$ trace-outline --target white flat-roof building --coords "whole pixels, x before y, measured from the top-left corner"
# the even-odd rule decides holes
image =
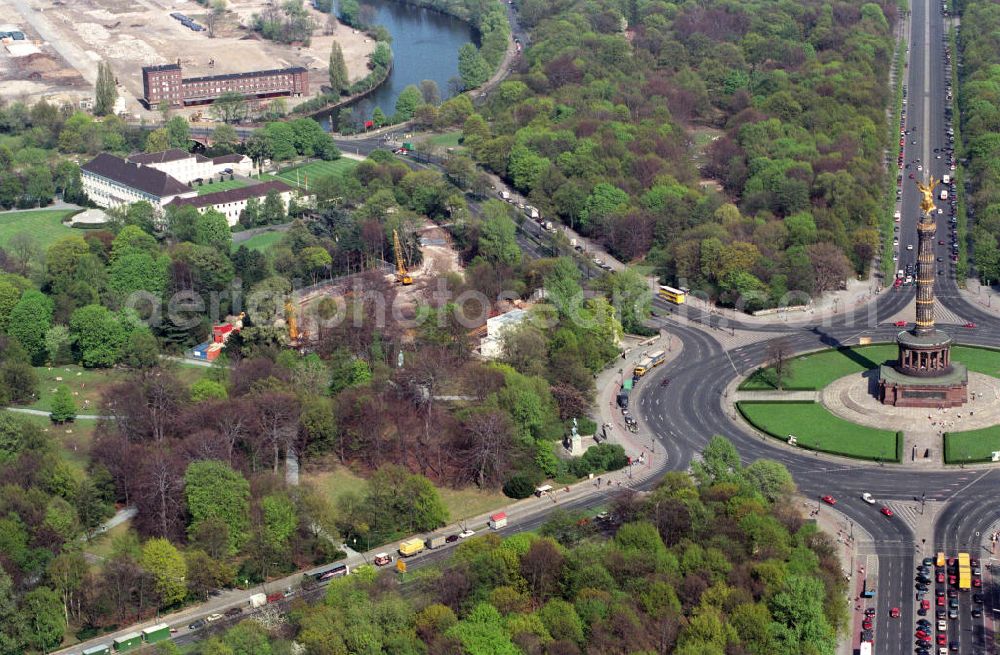
[[[480,340],[480,355],[484,358],[494,360],[500,358],[502,354],[502,338],[504,333],[524,321],[528,314],[526,309],[514,309],[505,313],[489,318],[486,323],[487,335]]]

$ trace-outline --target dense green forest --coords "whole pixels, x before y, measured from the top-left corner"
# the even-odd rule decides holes
[[[956,157],[968,157],[968,162],[964,171],[971,186],[968,214],[971,218],[971,238],[976,272],[983,283],[996,283],[1000,278],[1000,171],[996,163],[1000,160],[1000,71],[997,66],[1000,61],[1000,10],[992,3],[973,0],[955,2],[955,8],[963,18],[957,41],[958,100],[960,120],[956,121],[956,141]]]
[[[570,259],[525,260],[516,240],[515,209],[494,199],[472,212],[462,191],[489,188],[468,158],[454,158],[446,173],[412,169],[387,152],[379,152],[341,173],[310,179],[315,207],[292,203],[290,218],[274,197],[241,217],[246,226],[292,221],[279,241],[264,252],[234,246],[226,219],[216,212],[171,207],[161,214],[146,202],[110,212],[110,224],[42,242],[27,232],[0,243],[0,404],[36,406],[52,389],[42,382],[54,367],[82,366],[80,374],[108,376],[90,411],[113,418],[85,431],[85,441],[0,411],[0,568],[0,655],[42,651],[60,645],[65,633],[83,638],[204,598],[212,589],[262,580],[342,556],[330,539],[363,539],[372,546],[415,532],[431,531],[451,520],[438,489],[469,487],[523,497],[545,478],[567,483],[626,464],[622,447],[602,444],[579,458],[558,458],[557,450],[573,419],[585,419],[593,396],[595,375],[617,357],[622,324],[637,326],[645,315],[640,310],[616,311],[606,296],[644,287],[635,273],[608,274],[585,291],[580,272]],[[448,299],[421,300],[404,319],[426,319],[403,326],[378,311],[392,304],[398,290],[375,268],[393,257],[393,231],[399,232],[411,266],[419,264],[419,229],[429,219],[451,223],[467,275],[448,274],[441,282],[454,298],[467,291],[525,299],[545,285],[550,300],[505,341],[501,363],[474,361],[463,307]],[[0,154],[18,162],[31,149],[48,167],[80,169],[68,157],[106,149],[119,152],[188,145],[185,121],[173,119],[150,133],[47,105],[0,107]],[[345,313],[361,319],[324,325],[310,334],[310,354],[290,350],[283,306],[294,284],[313,283],[344,274],[356,275]],[[336,158],[339,154],[314,121],[268,123],[239,148],[256,159]],[[247,312],[242,331],[230,338],[216,366],[197,372],[162,359],[204,341],[240,295],[270,299]],[[284,459],[291,451],[306,469],[321,462],[352,468],[365,482],[334,500],[328,492],[308,485],[285,487]],[[137,508],[137,516],[95,556],[89,539],[102,521],[124,505]],[[56,423],[71,422],[79,409],[63,384],[46,407]],[[440,120],[455,121],[473,112],[464,97],[434,107]],[[475,389],[476,403],[433,402],[435,396]],[[237,147],[231,127],[220,126],[214,153]],[[205,299],[203,308],[172,305],[178,295]],[[135,291],[153,294],[135,308],[126,301]],[[329,298],[315,307],[318,317],[337,308]]]
[[[460,545],[448,562],[403,575],[361,567],[354,575],[334,581],[321,604],[294,607],[287,625],[275,631],[250,620],[200,646],[200,655],[287,654],[292,638],[311,655],[379,654],[488,655],[831,655],[835,650],[837,631],[847,626],[846,589],[834,543],[804,519],[788,500],[794,486],[786,469],[776,462],[761,460],[743,468],[730,442],[716,436],[693,474],[671,473],[649,494],[622,493],[613,499],[608,522],[577,513],[558,513],[538,531],[501,539],[491,534]]]
[[[893,54],[892,27],[897,21],[897,3],[795,2],[714,2],[680,5],[657,1],[595,2],[524,0],[518,3],[520,20],[532,33],[518,73],[491,96],[483,116],[472,115],[465,125],[465,141],[480,162],[508,179],[545,213],[600,239],[626,261],[644,257],[659,268],[664,279],[703,288],[726,302],[741,293],[757,305],[769,305],[791,288],[815,294],[837,286],[849,275],[866,273],[879,242],[878,221],[884,211],[882,153],[886,144],[885,109],[890,97],[886,76]]]

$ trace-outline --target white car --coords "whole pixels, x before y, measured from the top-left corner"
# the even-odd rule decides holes
[[[861,499],[865,502],[871,505],[875,505],[876,501],[872,495],[868,492],[864,492],[861,496]]]
[[[213,622],[219,620],[223,618],[223,615],[220,613],[213,613],[206,617],[206,621],[209,622]]]
[[[461,539],[465,539],[475,535],[475,531],[471,530],[465,530],[458,534]]]
[[[906,248],[908,252],[913,250],[913,246],[912,244],[908,244]]]

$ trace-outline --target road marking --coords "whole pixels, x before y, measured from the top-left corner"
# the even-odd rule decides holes
[[[949,501],[953,499],[958,495],[991,473],[992,469],[986,471],[982,474],[978,476],[973,480],[966,485],[958,489],[950,496],[945,501]]]

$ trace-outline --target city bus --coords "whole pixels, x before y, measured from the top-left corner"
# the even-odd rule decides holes
[[[969,591],[971,588],[971,576],[970,555],[967,553],[959,553],[958,558],[958,586],[960,591]]]
[[[687,294],[686,290],[673,288],[668,286],[659,286],[659,295],[670,303],[678,305],[686,303]]]

